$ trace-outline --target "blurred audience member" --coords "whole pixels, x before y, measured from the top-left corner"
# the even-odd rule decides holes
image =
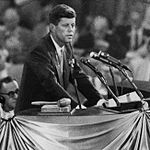
[[[43,7],[39,13],[40,16],[39,21],[37,24],[33,29],[33,33],[36,39],[37,40],[38,40],[43,37],[43,36],[49,32],[49,26],[48,22],[49,10],[53,9],[52,8],[52,5],[45,5],[47,6]]]
[[[5,47],[5,33],[6,31],[4,26],[0,26],[0,79],[6,77],[8,75],[6,67],[6,64],[7,58],[9,54],[6,48]]]
[[[134,10],[132,11],[131,11],[129,19],[129,24],[117,26],[115,30],[115,32],[118,36],[119,35],[120,42],[126,49],[126,54],[129,51],[136,51],[143,43],[143,31],[142,27],[143,19],[143,13],[139,11],[135,10]]]
[[[119,38],[113,31],[113,27],[111,21],[106,18],[107,17],[102,16],[98,16],[93,19],[93,17],[89,16],[87,18],[87,23],[85,27],[82,32],[79,33],[79,37],[77,41],[74,46],[77,48],[83,49],[85,50],[85,54],[83,53],[84,56],[88,56],[91,51],[99,52],[101,49],[101,51],[105,51],[111,55],[112,56],[118,59],[123,59],[125,56],[125,50],[123,46],[121,44],[119,40]]]
[[[3,23],[2,19],[3,13],[7,8],[14,6],[14,0],[0,0],[0,24],[4,24]]]
[[[16,62],[23,62],[25,58],[25,56],[27,52],[31,45],[34,41],[34,36],[33,36],[31,31],[27,29],[22,27],[19,25],[20,17],[16,9],[12,8],[8,8],[4,13],[3,19],[4,25],[6,29],[6,34],[5,45],[9,52],[9,56],[11,61]]]
[[[101,16],[96,16],[98,17],[95,17],[93,24],[93,30],[94,40],[95,46],[94,46],[96,50],[97,51],[101,50],[103,51],[107,51],[107,50],[109,46],[109,44],[105,39],[106,34],[111,34],[111,31],[109,30],[108,21],[105,17]]]
[[[34,26],[38,23],[39,19],[40,15],[39,17],[39,11],[40,13],[42,6],[41,8],[40,2],[41,4],[41,0],[15,0],[16,2],[17,7],[20,17],[20,25],[24,27],[25,28],[30,29],[28,30],[33,30]]]
[[[128,51],[126,55],[126,59],[127,63],[131,64],[130,63],[130,61],[132,61],[131,63],[135,61],[136,59],[136,61],[140,60],[142,56],[144,58],[149,52],[147,50],[147,46],[149,42],[150,38],[150,20],[149,22],[150,16],[150,8],[148,7],[145,14],[142,24],[140,28],[141,32],[141,38],[140,35],[138,39],[140,39],[141,39],[141,45],[135,50],[132,50],[132,49]],[[139,41],[140,41],[140,40],[137,40]],[[135,62],[137,63],[139,62]]]
[[[119,37],[113,32],[113,27],[111,23],[111,21],[110,21],[105,17],[101,16],[97,16],[94,20],[93,25],[94,43],[95,43],[94,48],[96,52],[103,51],[107,52],[109,54],[114,57],[118,59],[123,59],[124,57],[124,53],[125,55],[124,51],[125,51],[123,46],[121,45],[119,41]]]
[[[148,52],[146,56],[144,58],[140,56],[136,57],[135,57],[131,60],[130,61],[129,65],[132,70],[133,70],[134,78],[136,80],[146,81],[150,81],[150,41],[149,41],[145,48],[146,48],[147,53]]]
[[[150,38],[150,7],[146,7],[148,8],[146,9],[144,18],[143,23],[143,34],[148,38]]]
[[[6,119],[6,120],[13,117],[14,115],[14,109],[16,105],[16,101],[18,97],[19,87],[17,82],[9,76],[7,77],[6,77],[0,80],[0,118]]]
[[[89,16],[86,17],[85,22],[85,26],[81,29],[82,30],[78,32],[78,36],[77,39],[74,44],[75,52],[76,55],[83,56],[89,55],[89,54],[92,50],[94,47],[94,37],[92,31],[92,29],[93,17],[89,15]]]

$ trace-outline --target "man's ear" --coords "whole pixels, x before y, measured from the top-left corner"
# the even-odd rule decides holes
[[[55,25],[51,23],[49,25],[49,31],[52,32],[55,30]]]
[[[0,95],[0,102],[3,106],[5,104],[5,100],[6,101],[4,96]]]

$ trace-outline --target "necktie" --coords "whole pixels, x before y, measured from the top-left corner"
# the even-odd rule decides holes
[[[59,61],[61,70],[62,73],[63,71],[63,52],[64,52],[62,48],[60,51],[59,57]]]
[[[63,55],[64,51],[65,50],[61,49],[60,50],[58,54],[59,66],[59,76],[61,85],[63,86],[63,57],[64,53]]]

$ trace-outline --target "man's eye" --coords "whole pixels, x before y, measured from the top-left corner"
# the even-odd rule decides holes
[[[66,27],[70,26],[68,24],[63,24],[62,26]]]
[[[75,24],[70,25],[72,26],[73,29],[75,26]]]

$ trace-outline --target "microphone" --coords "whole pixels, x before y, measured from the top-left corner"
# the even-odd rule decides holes
[[[70,61],[69,59],[69,64],[73,69],[75,64],[76,63],[74,58],[73,57]]]
[[[91,64],[89,59],[85,58],[82,57],[80,60],[81,62],[87,66],[92,70],[98,75],[102,78],[101,79],[105,80],[104,77],[101,72],[99,72],[97,68]]]
[[[84,64],[88,66],[88,67],[94,71],[99,78],[100,80],[111,94],[113,96],[115,103],[116,101],[117,106],[121,107],[120,106],[120,104],[118,99],[112,91],[107,84],[107,82],[104,77],[102,73],[98,71],[98,69],[89,62],[91,61],[85,58],[81,58],[80,61]]]
[[[103,62],[113,66],[114,67],[118,68],[116,67],[118,66],[122,68],[131,72],[132,72],[130,68],[127,66],[121,63],[120,60],[118,60],[115,58],[104,52],[100,51],[99,52],[99,53],[92,52],[90,53],[90,57]]]
[[[91,64],[89,59],[85,58],[81,57],[83,58],[80,58],[80,61],[87,66],[93,70],[96,70],[96,68]]]
[[[84,57],[80,58],[80,61],[84,64],[91,67],[91,66],[94,67],[90,64],[90,60],[86,58],[82,58]]]

